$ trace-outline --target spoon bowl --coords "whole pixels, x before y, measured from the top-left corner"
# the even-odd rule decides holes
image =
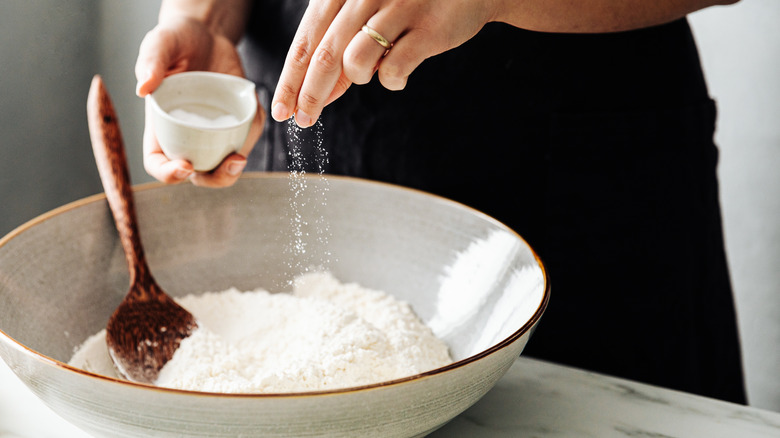
[[[130,290],[109,319],[106,329],[106,340],[109,353],[118,372],[129,380],[141,383],[154,383],[161,369],[172,357],[182,340],[190,335],[197,326],[195,318],[162,290],[153,277],[147,263],[138,228],[126,157],[118,121],[109,95],[100,76],[96,75],[93,79],[88,96],[87,112],[90,136],[99,173],[127,261],[130,277]]]

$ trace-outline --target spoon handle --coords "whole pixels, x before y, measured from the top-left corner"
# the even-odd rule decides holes
[[[148,283],[153,281],[146,261],[138,229],[126,155],[119,125],[112,102],[100,76],[96,74],[92,81],[87,102],[87,115],[91,142],[99,173],[125,254],[130,274],[130,283]],[[142,288],[147,291],[154,288]]]

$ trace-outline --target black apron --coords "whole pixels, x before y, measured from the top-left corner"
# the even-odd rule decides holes
[[[323,111],[321,129],[303,130],[305,153],[316,154],[314,137],[319,134],[328,156],[324,171],[401,184],[445,196],[485,212],[517,231],[535,248],[550,272],[553,293],[550,306],[523,354],[555,362],[730,401],[746,403],[733,301],[724,251],[716,174],[718,153],[713,141],[716,109],[707,92],[694,40],[685,19],[638,31],[593,35],[550,34],[522,30],[491,22],[475,37],[458,48],[426,60],[411,76],[404,92],[388,92],[375,78],[369,85],[355,86]],[[288,48],[307,1],[297,0],[258,1],[242,49],[248,76],[257,83],[262,102],[268,108]],[[288,170],[289,128],[269,118],[264,134],[249,159],[251,169]],[[318,171],[313,158],[307,171]]]

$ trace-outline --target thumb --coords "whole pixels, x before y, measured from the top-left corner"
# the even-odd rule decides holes
[[[137,81],[136,89],[136,93],[139,97],[143,97],[153,92],[161,83],[165,77],[167,72],[175,69],[173,64],[178,57],[174,52],[176,45],[175,36],[170,32],[163,29],[158,27],[146,34],[140,46],[139,53],[135,67],[135,73]]]

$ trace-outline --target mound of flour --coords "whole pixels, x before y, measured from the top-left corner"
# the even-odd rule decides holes
[[[355,284],[343,284],[327,273],[311,273],[297,278],[292,293],[272,293],[262,290],[242,292],[235,289],[180,298],[178,302],[195,315],[201,327],[182,343],[174,356],[162,370],[156,384],[165,387],[200,391],[234,393],[275,393],[325,390],[370,384],[410,376],[452,363],[447,347],[414,313],[408,304],[381,292],[367,289]],[[73,357],[71,364],[97,373],[113,374],[106,350],[104,332],[90,338]]]

